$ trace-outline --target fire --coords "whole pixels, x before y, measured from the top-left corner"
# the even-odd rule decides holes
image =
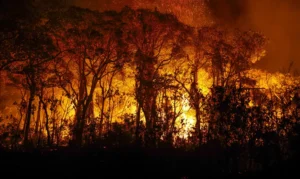
[[[114,100],[119,102],[113,105],[114,101],[110,104],[114,107],[106,110],[113,110],[109,113],[113,115],[109,117],[113,122],[122,122],[122,116],[127,113],[135,114],[137,109],[135,100],[133,95],[134,93],[134,72],[130,68],[126,68],[126,73],[121,76],[114,82],[114,86],[118,89],[118,93]],[[181,113],[176,122],[176,126],[181,129],[177,136],[186,140],[194,129],[196,122],[195,116],[195,112],[190,105],[187,92],[181,96],[182,100],[178,102],[180,106],[176,107],[179,112],[181,108]],[[285,87],[293,84],[293,80],[287,80],[284,75],[279,73],[273,74],[265,72],[266,71],[252,69],[247,73],[257,81],[256,86],[258,88],[264,88],[266,91],[271,90],[277,91]],[[57,107],[56,112],[58,114],[53,114],[64,119],[73,120],[75,116],[75,107],[70,98],[66,97],[60,89],[56,88],[54,93],[55,95],[54,97],[60,100],[62,104]],[[206,96],[211,94],[212,79],[207,70],[201,69],[198,74],[198,82],[200,91]],[[101,114],[100,106],[96,106],[97,102],[97,98],[93,100],[94,106],[93,110],[95,118],[99,118]],[[66,128],[61,131],[62,138],[68,138],[70,133],[70,129]],[[282,116],[280,109],[276,109],[276,113],[279,118]],[[252,99],[249,103],[249,107],[255,106],[255,103]],[[101,89],[96,87],[96,94],[101,94]],[[35,106],[38,106],[38,100],[35,101]],[[55,112],[48,109],[49,114]],[[207,122],[206,124],[202,124],[201,129],[204,125],[208,126]],[[36,117],[36,111],[35,109],[34,120]],[[45,136],[46,134],[45,128],[43,132]],[[51,94],[47,97],[51,98]],[[54,124],[50,124],[51,127]],[[267,126],[270,124],[266,124]]]
[[[209,76],[209,72],[203,69],[200,69],[198,73],[198,83],[199,87],[201,90],[202,94],[206,96],[207,95],[211,92],[210,89],[212,85],[213,80],[212,79],[210,75]]]
[[[65,19],[56,19],[62,26],[56,26],[58,22],[51,24],[56,32],[43,32],[45,36],[49,33],[49,39],[45,40],[44,48],[51,40],[55,42],[51,48],[61,50],[50,64],[48,58],[53,57],[54,52],[49,52],[39,48],[43,52],[35,57],[46,57],[34,65],[35,60],[27,59],[22,63],[16,62],[7,70],[13,83],[23,90],[18,99],[15,118],[22,122],[18,128],[26,124],[27,119],[34,121],[28,126],[35,129],[35,136],[39,132],[58,143],[62,140],[68,140],[73,134],[75,139],[88,141],[96,136],[100,138],[112,130],[115,124],[131,125],[125,129],[133,133],[130,128],[136,127],[136,138],[139,131],[150,135],[154,132],[160,139],[169,138],[180,138],[185,140],[195,133],[206,133],[208,128],[213,128],[217,120],[222,118],[222,114],[228,113],[230,107],[253,109],[261,104],[270,110],[270,121],[264,124],[268,127],[272,126],[273,115],[279,119],[286,114],[278,103],[288,106],[293,97],[290,91],[299,80],[289,75],[280,73],[270,73],[256,69],[252,69],[252,65],[265,55],[265,38],[261,34],[250,31],[233,33],[213,26],[194,28],[180,22],[175,16],[148,10],[135,10],[128,8],[120,12],[92,12],[69,8],[65,13]],[[180,14],[184,11],[179,6],[173,3],[174,7]],[[11,111],[1,110],[0,115],[10,115]],[[265,100],[274,100],[274,105],[265,104]],[[78,11],[81,16],[74,19],[73,14]],[[260,98],[256,100],[255,95],[265,96],[269,99]],[[19,57],[24,59],[25,48]],[[17,70],[23,66],[27,66],[22,72]],[[29,50],[29,56],[38,52]],[[227,114],[231,117],[225,120],[234,120],[232,114]],[[252,91],[247,94],[244,90]],[[235,98],[230,99],[231,93]],[[165,7],[162,2],[160,8]],[[85,22],[79,18],[87,19]],[[30,75],[24,73],[25,69]],[[183,14],[181,18],[187,18]],[[258,89],[262,91],[253,92]],[[230,106],[231,102],[235,107]]]
[[[182,128],[178,136],[181,138],[187,139],[195,126],[196,121],[194,116],[195,116],[194,112],[192,111],[190,105],[189,107],[189,102],[187,98],[184,96],[183,96],[181,104],[182,104],[182,114],[180,115],[181,121],[179,121],[177,122],[177,126]]]

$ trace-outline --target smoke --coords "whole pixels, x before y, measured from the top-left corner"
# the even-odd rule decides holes
[[[117,10],[117,11],[121,10],[124,6],[128,6],[135,9],[140,8],[156,9],[161,12],[166,13],[171,13],[177,16],[179,20],[187,24],[199,27],[199,26],[212,24],[212,21],[208,17],[208,12],[205,3],[206,0],[69,0],[71,3],[73,5],[100,11],[107,10]]]
[[[134,0],[69,0],[69,3],[73,5],[94,10],[101,10],[99,11],[108,10],[119,10],[125,6],[132,6],[132,4]]]
[[[258,63],[258,67],[274,72],[275,71],[281,71],[287,69],[292,61],[293,63],[293,70],[300,70],[300,25],[299,21],[300,13],[300,1],[296,0],[206,0],[207,4],[215,21],[218,23],[228,27],[238,27],[244,29],[250,29],[262,32],[269,40],[270,42],[267,48],[267,56]]]
[[[228,27],[237,27],[239,23],[238,23],[241,18],[245,15],[247,10],[245,1],[237,0],[205,0],[206,4],[209,9],[212,18],[214,19],[215,23]]]
[[[293,70],[300,70],[300,39],[300,23],[298,23],[298,19],[300,16],[300,0],[64,0],[64,3],[94,10],[120,10],[125,6],[129,6],[135,8],[156,8],[160,11],[174,13],[182,21],[190,25],[197,26],[208,25],[214,22],[228,28],[233,28],[250,29],[261,32],[268,38],[270,42],[267,48],[267,55],[258,63],[258,67],[271,71],[279,71],[284,68],[287,69],[292,61],[293,63]],[[25,0],[13,0],[13,2],[25,2]],[[4,2],[11,2],[7,0],[2,0],[0,4],[3,5]],[[55,2],[59,0],[49,0]],[[12,4],[21,4],[19,3],[9,3]],[[43,0],[34,0],[38,2]]]
[[[296,70],[300,69],[300,40],[300,23],[298,23],[298,19],[300,16],[300,0],[175,0],[171,1],[167,0],[107,0],[74,0],[74,4],[82,7],[100,10],[109,9],[114,9],[118,10],[127,5],[132,7],[135,6],[148,8],[151,3],[154,6],[160,6],[164,10],[169,8],[169,10],[177,15],[180,15],[179,19],[189,24],[197,26],[200,24],[208,24],[212,18],[214,22],[229,28],[233,28],[250,29],[261,32],[270,40],[267,49],[267,55],[256,65],[260,68],[262,68],[272,72],[276,71],[280,71],[288,68],[291,62],[293,62],[293,69]],[[166,5],[169,3],[174,5]],[[205,8],[209,8],[206,12]]]

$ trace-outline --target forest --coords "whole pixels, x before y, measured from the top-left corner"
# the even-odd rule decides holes
[[[17,9],[18,13],[11,10],[1,10],[0,25],[0,157],[19,156],[24,152],[50,155],[78,155],[73,151],[103,155],[111,160],[115,160],[114,151],[118,151],[118,161],[128,160],[137,165],[134,156],[139,155],[145,157],[155,155],[154,159],[148,159],[160,168],[159,159],[163,155],[174,163],[177,159],[183,162],[170,169],[180,168],[187,165],[194,169],[209,162],[208,169],[219,174],[237,174],[262,172],[299,158],[300,108],[299,77],[288,69],[282,72],[272,73],[253,67],[267,53],[266,46],[269,42],[268,38],[256,31],[224,28],[216,24],[207,26],[193,27],[182,22],[173,14],[160,12],[156,9],[134,9],[126,6],[119,11],[95,11],[78,7],[52,6],[46,5],[33,10],[33,6]]]

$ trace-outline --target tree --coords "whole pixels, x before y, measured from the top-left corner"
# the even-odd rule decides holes
[[[200,37],[205,44],[201,44],[203,49],[206,56],[210,61],[211,69],[211,73],[213,77],[213,86],[230,87],[242,87],[242,82],[246,81],[244,73],[252,67],[252,65],[261,59],[261,57],[265,55],[265,51],[266,39],[263,35],[257,32],[249,31],[242,31],[237,29],[231,32],[214,27],[204,27],[199,30]]]
[[[180,49],[180,42],[183,38],[184,33],[187,29],[187,27],[179,22],[175,16],[168,14],[162,14],[157,11],[153,11],[142,9],[135,11],[129,8],[124,8],[121,13],[123,20],[127,25],[125,30],[127,35],[126,41],[130,44],[131,50],[135,52],[134,62],[136,69],[136,99],[138,103],[137,112],[137,122],[136,120],[137,132],[140,121],[140,110],[142,110],[144,114],[146,122],[146,140],[147,145],[156,146],[155,127],[158,118],[157,113],[157,97],[159,92],[163,85],[163,79],[160,74],[163,66],[166,66],[171,61],[176,59],[179,52],[177,49]],[[138,131],[136,135],[138,136]]]
[[[75,125],[73,139],[77,146],[81,146],[82,142],[82,135],[86,120],[89,107],[93,101],[96,87],[106,76],[121,70],[127,58],[126,44],[122,42],[122,34],[121,32],[122,24],[117,21],[111,14],[103,14],[77,8],[71,8],[64,12],[63,13],[63,18],[52,19],[52,23],[56,24],[57,29],[54,32],[54,38],[59,38],[58,46],[69,51],[68,56],[59,64],[57,64],[57,75],[60,76],[60,86],[71,100],[75,107],[76,112],[75,117]]]
[[[7,63],[5,68],[12,82],[17,85],[28,90],[29,94],[26,116],[24,134],[24,144],[27,145],[28,143],[28,138],[30,127],[31,118],[33,111],[33,104],[34,98],[40,88],[40,79],[44,77],[47,74],[49,65],[53,60],[59,56],[60,52],[56,50],[53,44],[51,39],[48,35],[45,27],[38,25],[31,24],[27,24],[27,26],[23,27],[22,30],[14,40],[9,50],[11,55],[10,56],[9,63]]]

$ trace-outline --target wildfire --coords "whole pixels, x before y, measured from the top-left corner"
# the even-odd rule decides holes
[[[180,116],[180,118],[181,120],[177,122],[177,127],[181,128],[181,129],[178,136],[181,138],[187,139],[188,138],[190,134],[193,130],[195,126],[196,121],[194,116],[195,116],[194,112],[192,111],[190,106],[189,105],[189,101],[183,94],[182,103],[181,101],[182,107],[182,113]]]
[[[15,118],[19,120],[18,128],[26,128],[26,120],[30,122],[29,127],[34,128],[36,135],[39,131],[49,138],[51,134],[67,139],[73,131],[84,131],[87,139],[93,138],[96,132],[101,138],[105,132],[112,130],[113,124],[136,125],[136,133],[145,129],[145,133],[154,131],[159,135],[168,137],[177,132],[176,137],[187,139],[192,133],[206,130],[212,121],[222,118],[221,114],[227,111],[230,103],[241,105],[247,100],[247,108],[253,108],[264,103],[254,98],[255,94],[265,93],[269,99],[275,99],[287,105],[292,98],[290,90],[298,80],[294,77],[280,73],[271,74],[261,70],[251,69],[252,64],[260,60],[265,54],[265,39],[261,34],[250,31],[233,33],[214,27],[201,27],[197,30],[180,22],[175,16],[143,9],[136,10],[128,8],[120,12],[93,12],[69,8],[65,13],[65,19],[58,19],[51,24],[44,23],[54,28],[55,32],[43,31],[24,42],[50,34],[48,39],[42,39],[41,49],[22,49],[18,58],[26,58],[21,62],[15,60],[7,71],[11,74],[7,76],[19,88],[23,89],[21,96],[16,103],[17,110]],[[236,88],[251,90],[253,94],[240,101],[227,97],[236,92]],[[49,63],[49,58],[53,57],[54,52],[44,50],[49,41],[55,42],[50,48],[60,50],[57,54],[57,58]],[[271,111],[280,119],[285,113],[275,103]],[[183,13],[183,9],[174,3],[170,3],[179,13]],[[1,110],[0,115],[10,115],[11,111]],[[39,53],[33,60],[29,58],[32,54]],[[79,17],[74,19],[73,14],[78,11]],[[179,1],[190,5],[191,1]],[[82,135],[78,132],[76,137],[81,139]],[[254,89],[265,90],[253,93]],[[162,2],[160,8],[166,7]],[[180,18],[188,18],[181,14]],[[281,95],[290,92],[288,96]],[[7,88],[0,86],[1,90]],[[165,130],[161,135],[160,130]],[[57,143],[61,138],[57,137]],[[79,18],[88,19],[84,21]],[[24,66],[23,70],[18,70]]]
[[[110,120],[113,122],[122,122],[122,116],[125,114],[135,114],[137,109],[135,99],[133,94],[134,82],[133,72],[127,68],[127,74],[123,74],[119,79],[114,82],[117,90],[117,94],[114,99],[109,102],[110,107],[105,109],[110,113],[107,113],[106,120]],[[286,76],[280,73],[271,74],[262,70],[252,69],[247,74],[257,81],[255,87],[259,88],[263,88],[267,91],[272,90],[275,92],[287,86],[291,86],[294,82],[292,78],[286,79]],[[190,105],[187,92],[181,96],[182,101],[178,101],[177,110],[182,112],[181,113],[176,121],[176,127],[180,130],[178,137],[185,139],[187,139],[195,127],[196,121],[195,116],[195,112]],[[67,119],[72,121],[75,117],[76,109],[70,98],[66,97],[61,89],[55,89],[54,95],[52,98],[59,100],[61,105],[52,104],[54,108],[47,110],[50,116],[51,116],[53,112],[53,117]],[[212,78],[207,70],[201,69],[198,74],[198,78],[199,90],[206,96],[211,94]],[[95,119],[101,117],[101,105],[97,105],[99,102],[101,90],[100,88],[96,88],[96,95],[93,102],[93,111]],[[70,134],[70,129],[65,128],[61,130],[62,138],[68,138]],[[37,99],[34,104],[36,106],[33,115],[33,119],[36,120],[38,101]],[[282,115],[280,109],[276,109],[276,115],[280,118]],[[250,108],[256,105],[254,101],[250,99],[249,106]],[[206,123],[199,126],[202,128],[209,125]],[[46,131],[44,128],[43,132],[46,136]],[[1,113],[3,119],[4,113]],[[11,106],[9,109],[14,110]],[[49,92],[49,100],[51,96]],[[53,126],[52,122],[49,126]]]
[[[213,80],[212,79],[210,75],[209,76],[209,72],[203,69],[201,69],[200,71],[199,69],[198,76],[198,83],[200,90],[201,88],[201,93],[206,96],[207,95],[211,92],[210,89],[212,85]]]

